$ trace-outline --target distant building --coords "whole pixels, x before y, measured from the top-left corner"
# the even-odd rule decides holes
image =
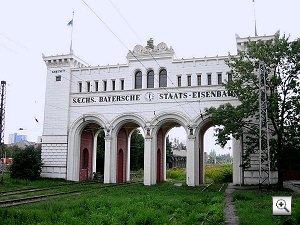
[[[187,151],[183,149],[173,149],[172,163],[172,167],[183,168],[187,167],[186,166],[186,157]]]
[[[12,134],[9,134],[9,144],[15,144],[21,141],[27,141],[27,135],[20,135],[16,133]]]

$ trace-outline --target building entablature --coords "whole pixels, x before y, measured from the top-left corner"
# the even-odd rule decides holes
[[[75,67],[85,67],[88,65],[85,62],[76,56],[71,52],[70,54],[57,55],[53,56],[45,56],[44,54],[42,55],[43,59],[48,67],[58,67],[62,66]]]

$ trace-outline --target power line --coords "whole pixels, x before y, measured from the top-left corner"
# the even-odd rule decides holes
[[[111,0],[108,0],[110,3],[112,5],[119,15],[124,21],[130,29],[135,35],[140,42],[142,42],[142,41],[138,34],[137,33],[126,19],[121,13],[119,9],[116,6]],[[161,67],[161,66],[154,56],[152,54],[150,50],[148,51],[150,52],[148,52],[153,59],[159,67],[160,69]],[[175,88],[179,91],[180,91],[177,86],[176,86],[168,75],[167,73],[167,77],[168,79]],[[197,112],[192,105],[190,105],[193,110],[197,113]]]
[[[145,69],[146,71],[147,69],[143,63],[135,56],[125,44],[113,31],[100,17],[84,0],[81,0],[90,10],[104,25],[119,41],[129,52]],[[191,115],[183,108],[183,109],[191,119]],[[164,87],[162,87],[166,92],[171,93]],[[174,101],[178,103],[179,106],[181,106],[177,100],[175,98]],[[160,82],[155,77],[154,75],[154,79],[158,82]]]

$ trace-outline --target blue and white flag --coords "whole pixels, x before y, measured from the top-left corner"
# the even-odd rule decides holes
[[[73,26],[73,17],[67,25],[68,26]]]

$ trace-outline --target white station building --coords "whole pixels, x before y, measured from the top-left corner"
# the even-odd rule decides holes
[[[187,183],[190,187],[204,183],[204,152],[203,147],[205,131],[212,126],[210,118],[202,114],[205,108],[216,107],[224,103],[239,104],[236,98],[226,91],[223,84],[231,79],[230,69],[225,62],[229,56],[204,57],[200,58],[174,59],[174,49],[163,42],[151,47],[137,45],[127,55],[127,64],[100,66],[89,66],[72,53],[64,55],[48,56],[43,56],[47,69],[44,123],[42,142],[43,177],[62,178],[74,181],[91,180],[96,169],[97,137],[100,131],[105,130],[104,183],[116,183],[130,181],[130,138],[133,131],[137,128],[141,128],[144,136],[144,185],[153,185],[166,179],[166,156],[165,145],[167,132],[174,127],[182,126],[186,132],[187,162],[186,160]],[[243,172],[241,165],[241,142],[233,139],[233,184],[244,184],[258,183],[258,169],[255,165]],[[243,50],[244,44],[250,39],[237,37],[237,50]],[[273,38],[271,36],[250,38],[253,40]],[[274,183],[277,179],[276,173],[272,173],[272,179]]]

